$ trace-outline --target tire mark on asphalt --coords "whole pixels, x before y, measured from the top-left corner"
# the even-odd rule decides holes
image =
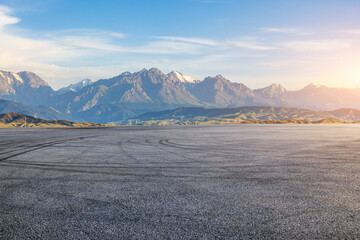
[[[13,150],[2,152],[0,152],[0,155],[3,155],[8,153],[15,152],[21,150],[21,148],[27,148],[39,146],[40,144],[33,145],[29,146],[28,144],[21,144],[23,143],[27,143],[31,141],[31,139],[27,139],[29,140],[18,142],[12,142],[2,145],[13,147],[11,148],[15,148]],[[44,138],[46,139],[41,139],[42,141],[44,140],[48,140],[48,138]],[[41,145],[43,144],[45,143],[41,143]]]
[[[170,142],[170,140],[168,139],[161,139],[163,140],[159,140],[159,144],[165,146],[169,147],[195,151],[202,152],[211,152],[219,154],[227,154],[232,153],[233,150],[227,150],[222,148],[221,150],[218,149],[214,149],[214,147],[203,146],[203,148],[201,147],[191,147],[187,145],[175,144],[177,143]],[[246,154],[242,157],[251,157],[251,155],[250,154]],[[241,153],[244,154],[244,152]]]
[[[270,177],[266,178],[260,177],[223,176],[211,176],[189,175],[169,175],[147,174],[143,174],[124,172],[95,171],[72,169],[47,167],[33,166],[19,165],[18,168],[47,170],[51,171],[69,173],[76,173],[95,174],[99,174],[113,176],[141,177],[141,179],[147,178],[166,178],[181,179],[185,179],[191,181],[197,180],[195,181],[203,180],[207,182],[210,180],[215,180],[219,179],[224,180],[235,180],[245,182],[255,182],[253,181],[272,184],[270,183],[276,181],[293,182],[297,182],[302,183],[307,182],[314,183],[314,180],[300,179],[293,179],[285,177]],[[320,179],[315,182],[323,182],[327,183],[330,181],[326,179]],[[7,165],[3,165],[4,168]]]
[[[31,146],[24,149],[28,149],[27,150],[14,154],[11,155],[6,157],[0,158],[0,162],[7,160],[11,158],[25,154],[31,152],[38,150],[63,142],[64,141],[52,141],[54,142],[50,142],[34,145],[36,146]],[[18,150],[13,150],[16,151],[20,151]],[[24,150],[23,148],[22,150]]]
[[[141,163],[139,159],[137,158],[132,154],[131,154],[126,150],[125,149],[121,140],[120,142],[118,142],[120,148],[126,155],[127,156],[133,160],[134,160],[136,164],[140,164]]]
[[[202,149],[191,147],[185,146],[169,142],[169,139],[161,139],[160,141],[159,139],[159,144],[170,147],[185,149],[192,150],[199,150],[199,151]]]
[[[170,151],[166,149],[160,147],[150,142],[150,140],[146,139],[146,142],[152,146],[159,149],[163,151],[165,151],[172,154],[180,157],[184,159],[189,160],[195,163],[200,162],[195,160],[195,159],[187,157],[183,155],[176,153],[172,151]],[[161,144],[160,142],[163,140],[159,140],[159,143]]]
[[[4,157],[0,157],[0,162],[2,162],[4,161],[12,158],[18,156],[31,152],[35,151],[48,147],[58,144],[81,139],[93,137],[94,136],[87,136],[89,137],[84,137],[67,139],[63,139],[55,141],[42,143],[37,144],[33,145],[20,149],[16,149],[10,152],[21,151],[12,155]],[[0,156],[1,156],[7,153],[5,153],[1,153]],[[26,150],[24,151],[23,151],[20,150]]]
[[[219,170],[219,169],[223,170],[224,173],[234,174],[236,179],[241,173],[241,175],[245,173],[243,172],[245,171],[236,171],[236,167],[230,166],[223,167],[218,165],[214,165],[210,163],[212,162],[207,161],[206,163],[210,165],[209,169],[210,168]],[[201,150],[194,148],[195,149],[189,148],[185,148],[164,144],[164,142],[169,143],[169,139],[164,139],[166,140],[159,140],[159,144],[166,146],[178,148],[182,149],[195,150],[201,151]],[[194,161],[198,163],[201,161],[197,161],[194,159],[186,157],[180,154],[175,153],[171,151],[161,148],[155,145],[153,145],[153,146],[173,154],[181,157],[185,159]],[[216,172],[218,172],[215,170],[213,171],[207,171],[207,173]],[[242,169],[245,167],[241,166],[239,167]],[[244,172],[246,173],[250,173],[249,171]],[[215,151],[209,151],[212,152],[217,152]],[[257,177],[252,177],[255,178]],[[269,180],[268,178],[267,181]]]
[[[80,168],[89,169],[108,169],[109,167],[102,164],[103,163],[93,164],[95,163],[89,164],[85,163],[81,164],[75,163],[76,164],[68,163],[53,163],[49,162],[45,163],[39,162],[38,163],[22,161],[14,160],[8,160],[3,162],[13,165],[22,165],[40,167],[56,167],[75,168],[82,169]],[[171,165],[163,166],[145,166],[131,165],[127,164],[126,166],[115,166],[112,164],[107,162],[106,164],[112,168],[121,169],[127,170],[125,169],[163,169],[161,170],[168,169],[194,169],[194,166],[169,166]],[[239,170],[247,169],[258,168],[263,166],[241,166],[233,165],[231,166],[220,166],[216,167],[212,166],[199,166],[195,168],[200,169],[212,169],[217,168],[225,170],[234,169],[241,169]],[[236,173],[251,173],[255,174],[268,173],[278,173],[280,174],[285,172],[277,170],[269,170],[267,166],[265,166],[266,170],[255,170],[233,171]],[[206,171],[209,173],[218,173],[217,169],[212,171]],[[301,173],[303,172],[297,171],[293,171],[290,173]],[[314,171],[317,173],[324,173],[322,172]],[[183,162],[178,162],[181,163]]]

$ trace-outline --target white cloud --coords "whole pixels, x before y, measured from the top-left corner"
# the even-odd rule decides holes
[[[0,29],[7,25],[14,24],[18,23],[20,20],[19,18],[13,17],[9,15],[12,12],[11,9],[5,6],[0,5]]]

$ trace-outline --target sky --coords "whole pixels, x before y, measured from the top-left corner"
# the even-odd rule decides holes
[[[113,77],[125,71],[135,72],[147,68],[156,67],[165,73],[175,70],[201,80],[208,76],[220,74],[234,82],[241,82],[253,89],[267,86],[273,83],[279,83],[290,90],[297,90],[311,83],[323,84],[332,87],[360,88],[360,1],[356,0],[182,0],[38,0],[0,0],[0,69],[7,71],[32,71],[39,75],[55,89],[89,78],[95,80]]]

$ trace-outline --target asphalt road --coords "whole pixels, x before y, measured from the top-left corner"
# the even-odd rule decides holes
[[[0,129],[0,239],[331,239],[360,238],[360,125],[234,125],[230,126],[184,126],[109,128],[99,129]]]

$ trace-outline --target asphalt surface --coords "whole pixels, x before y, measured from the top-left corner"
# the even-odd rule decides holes
[[[0,129],[0,239],[347,239],[360,239],[360,125],[234,125],[230,126],[183,126],[108,128],[100,129]]]

